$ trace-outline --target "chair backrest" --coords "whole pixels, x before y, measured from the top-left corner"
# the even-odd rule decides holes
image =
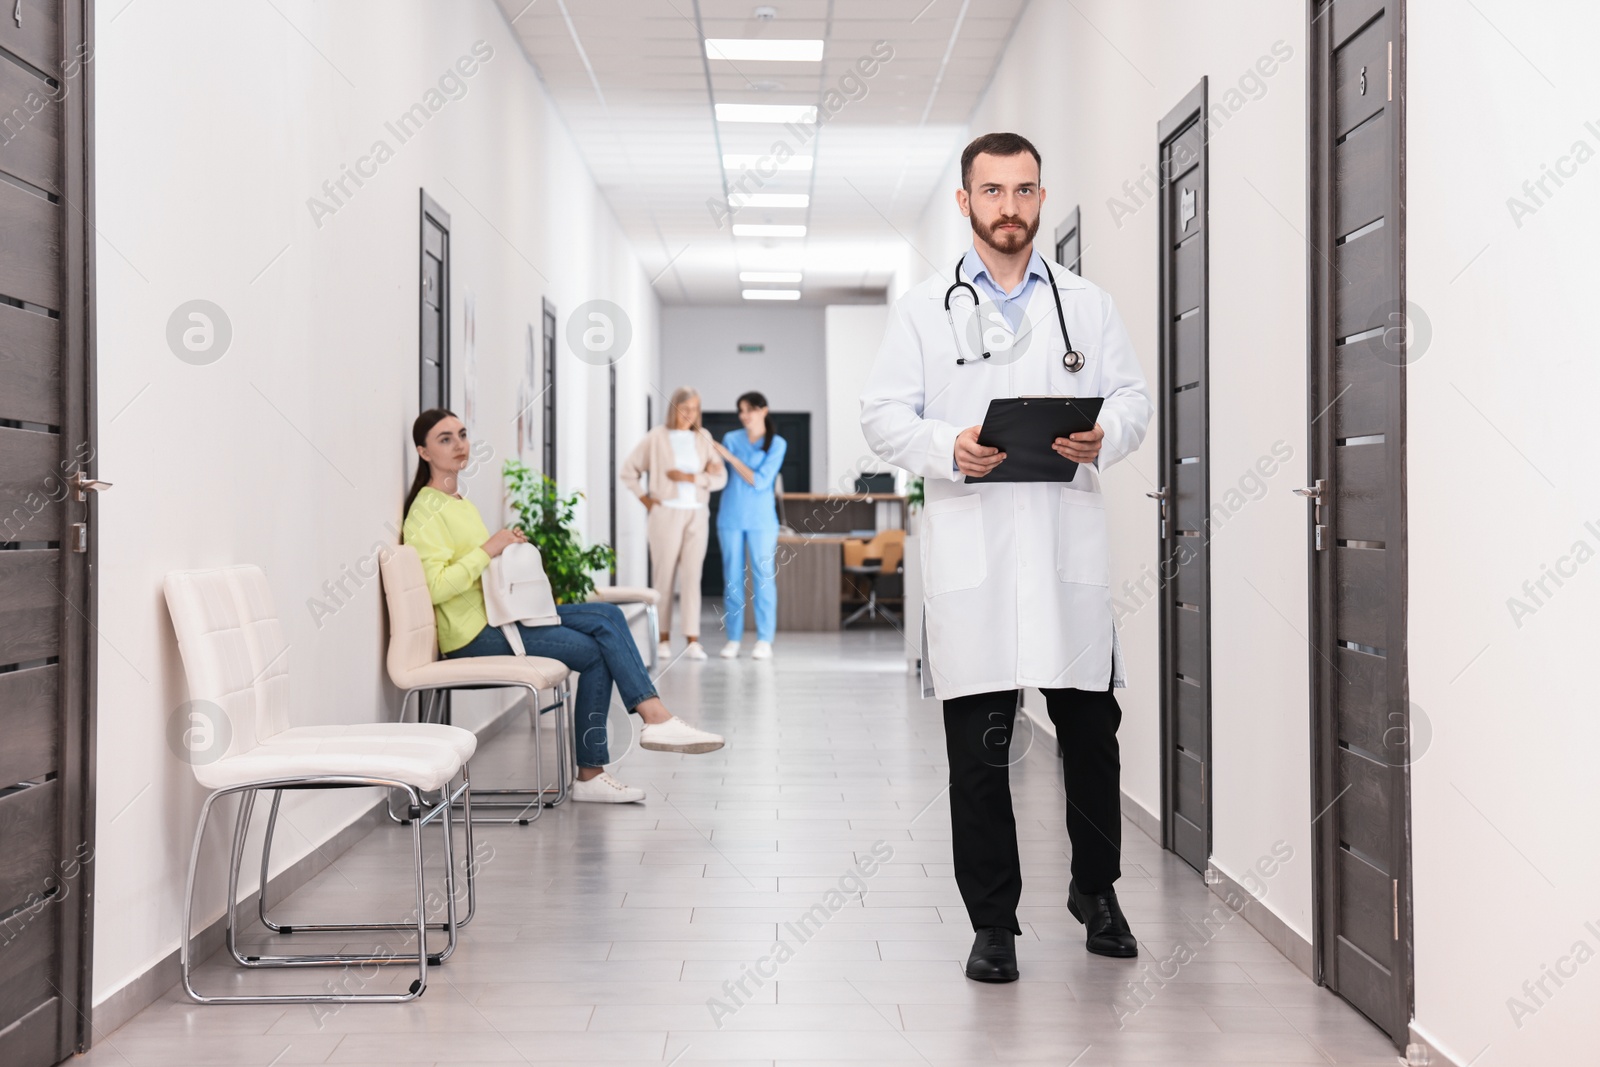
[[[403,680],[413,671],[434,662],[438,655],[434,608],[420,559],[412,546],[401,544],[380,557],[380,568],[390,624],[390,634],[386,662],[391,681],[402,689],[407,687]]]
[[[867,557],[880,560],[880,570],[885,573],[893,573],[897,571],[903,558],[904,553],[905,533],[904,529],[886,529],[877,533],[868,546]]]
[[[173,620],[192,704],[188,722],[180,724],[178,741],[188,751],[191,768],[204,780],[203,767],[223,756],[246,751],[290,726],[288,647],[275,612],[266,578],[259,566],[239,565],[209,570],[169,572],[164,581],[165,597]],[[208,744],[226,741],[226,747],[219,752]]]

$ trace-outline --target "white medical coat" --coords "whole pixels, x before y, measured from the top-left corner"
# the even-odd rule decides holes
[[[968,362],[957,366],[957,347],[942,302],[952,278],[936,276],[907,292],[892,307],[884,339],[861,400],[864,436],[878,457],[926,479],[920,534],[924,597],[922,645],[924,693],[941,699],[1024,687],[1104,689],[1125,684],[1110,598],[1107,517],[1098,474],[1140,447],[1152,415],[1152,400],[1125,327],[1107,293],[1051,262],[1070,337],[1087,359],[1082,371],[1068,372],[1061,361],[1065,349],[1047,281],[1035,283],[1017,334],[1027,345],[1015,359],[1002,345],[988,362],[971,349],[971,300],[962,291],[952,303],[955,331]],[[983,422],[990,400],[1024,395],[1104,396],[1098,421],[1106,432],[1097,463],[1079,466],[1071,482],[971,484],[954,468],[954,441],[963,429]]]

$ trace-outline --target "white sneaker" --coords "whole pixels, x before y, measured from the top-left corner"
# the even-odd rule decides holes
[[[691,754],[702,754],[722,748],[725,743],[722,736],[695,728],[674,715],[665,722],[654,724],[645,724],[641,732],[640,745],[644,749]]]
[[[737,658],[740,650],[740,642],[736,641],[730,641],[723,646],[720,652],[720,657],[724,659],[732,659]]]
[[[770,642],[764,641],[758,641],[754,647],[751,658],[754,660],[765,660],[772,658],[772,646]]]
[[[688,642],[683,658],[690,660],[703,661],[707,659],[707,654],[701,644],[698,640]]]
[[[665,641],[661,641],[657,647],[657,655],[659,660],[670,660],[672,654],[670,644]]]
[[[618,804],[644,801],[646,794],[642,789],[625,785],[614,778],[606,771],[592,778],[575,782],[572,788],[572,799],[579,802],[611,803]]]

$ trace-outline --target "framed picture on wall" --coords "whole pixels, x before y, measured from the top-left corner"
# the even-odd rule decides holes
[[[539,345],[534,325],[529,324],[526,330],[523,373],[518,388],[517,444],[520,455],[524,458],[538,447],[539,438],[535,415],[535,409],[538,399],[537,387]]]

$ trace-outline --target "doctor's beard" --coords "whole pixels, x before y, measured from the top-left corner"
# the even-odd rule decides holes
[[[991,225],[984,225],[974,213],[970,218],[972,230],[979,239],[1002,254],[1014,254],[1029,246],[1034,239],[1040,226],[1041,219],[1037,217],[1029,224],[1019,216],[1001,216]],[[1008,224],[1020,225],[1024,229],[1000,232],[998,227]]]

